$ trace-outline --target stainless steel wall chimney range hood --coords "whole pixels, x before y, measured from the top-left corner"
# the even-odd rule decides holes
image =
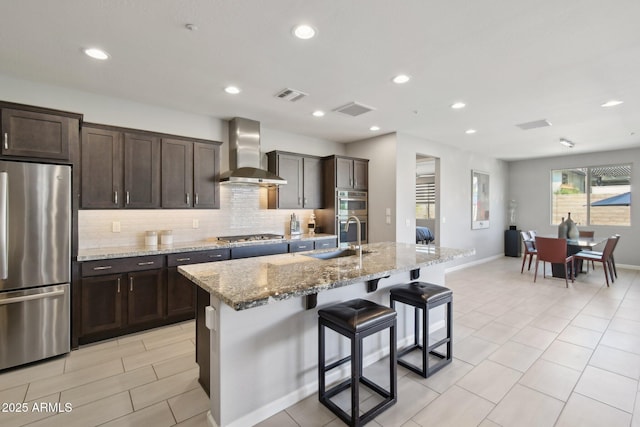
[[[231,183],[250,184],[266,186],[274,186],[286,184],[286,180],[268,171],[261,168],[260,135],[260,122],[248,119],[236,117],[229,121],[229,164],[230,170],[220,175],[220,183]]]

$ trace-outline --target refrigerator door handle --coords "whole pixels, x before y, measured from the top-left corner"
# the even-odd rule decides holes
[[[64,290],[58,290],[54,291],[29,295],[4,299],[0,300],[0,306],[5,305],[27,301],[48,298],[49,298],[66,294]]]
[[[0,255],[0,280],[6,280],[8,277],[8,172],[0,172],[0,251],[2,252]]]

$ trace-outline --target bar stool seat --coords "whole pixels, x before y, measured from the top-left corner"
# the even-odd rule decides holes
[[[396,302],[406,304],[414,307],[414,343],[398,351],[397,358],[398,364],[426,378],[441,369],[452,361],[452,292],[449,288],[425,282],[410,282],[412,283],[395,286],[390,289],[390,297],[391,307],[395,309]],[[429,312],[436,307],[446,305],[445,327],[446,331],[445,337],[429,345],[430,328],[429,319]],[[422,350],[422,368],[400,358],[417,349]],[[429,364],[429,354],[441,360],[433,364]],[[443,346],[447,347],[444,355],[436,350]],[[419,316],[420,309],[422,312],[422,323]],[[422,324],[422,332],[418,327]],[[422,334],[422,340],[420,340],[420,331]]]
[[[350,426],[361,426],[370,421],[397,401],[396,346],[396,312],[391,308],[363,299],[355,299],[327,307],[319,310],[318,336],[319,401]],[[386,329],[390,329],[390,359],[389,374],[390,384],[388,391],[363,376],[362,355],[362,342],[364,338]],[[327,365],[325,361],[325,331],[327,327],[348,338],[351,343],[351,355]],[[360,416],[359,405],[359,383],[363,384],[383,397],[382,401],[365,413]],[[326,372],[351,360],[351,373],[350,377],[327,390],[325,382]],[[330,400],[333,396],[351,387],[351,414],[347,413]]]

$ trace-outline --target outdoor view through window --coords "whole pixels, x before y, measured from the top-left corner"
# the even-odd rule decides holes
[[[613,165],[609,166],[588,167],[552,170],[551,175],[552,197],[552,207],[551,220],[552,224],[559,224],[570,211],[572,220],[579,225],[630,225],[631,193],[630,183],[631,171],[631,165]]]

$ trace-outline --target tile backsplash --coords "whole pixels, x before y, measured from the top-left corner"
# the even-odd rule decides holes
[[[144,244],[144,235],[147,230],[159,231],[172,229],[174,243],[188,242],[205,240],[225,235],[237,235],[257,233],[269,233],[284,234],[288,231],[290,215],[295,212],[302,221],[303,233],[313,210],[267,209],[267,188],[244,185],[220,185],[221,208],[216,210],[187,209],[175,210],[162,209],[146,210],[79,210],[79,249],[124,246],[132,246]],[[114,222],[119,223],[120,232],[113,232]]]

